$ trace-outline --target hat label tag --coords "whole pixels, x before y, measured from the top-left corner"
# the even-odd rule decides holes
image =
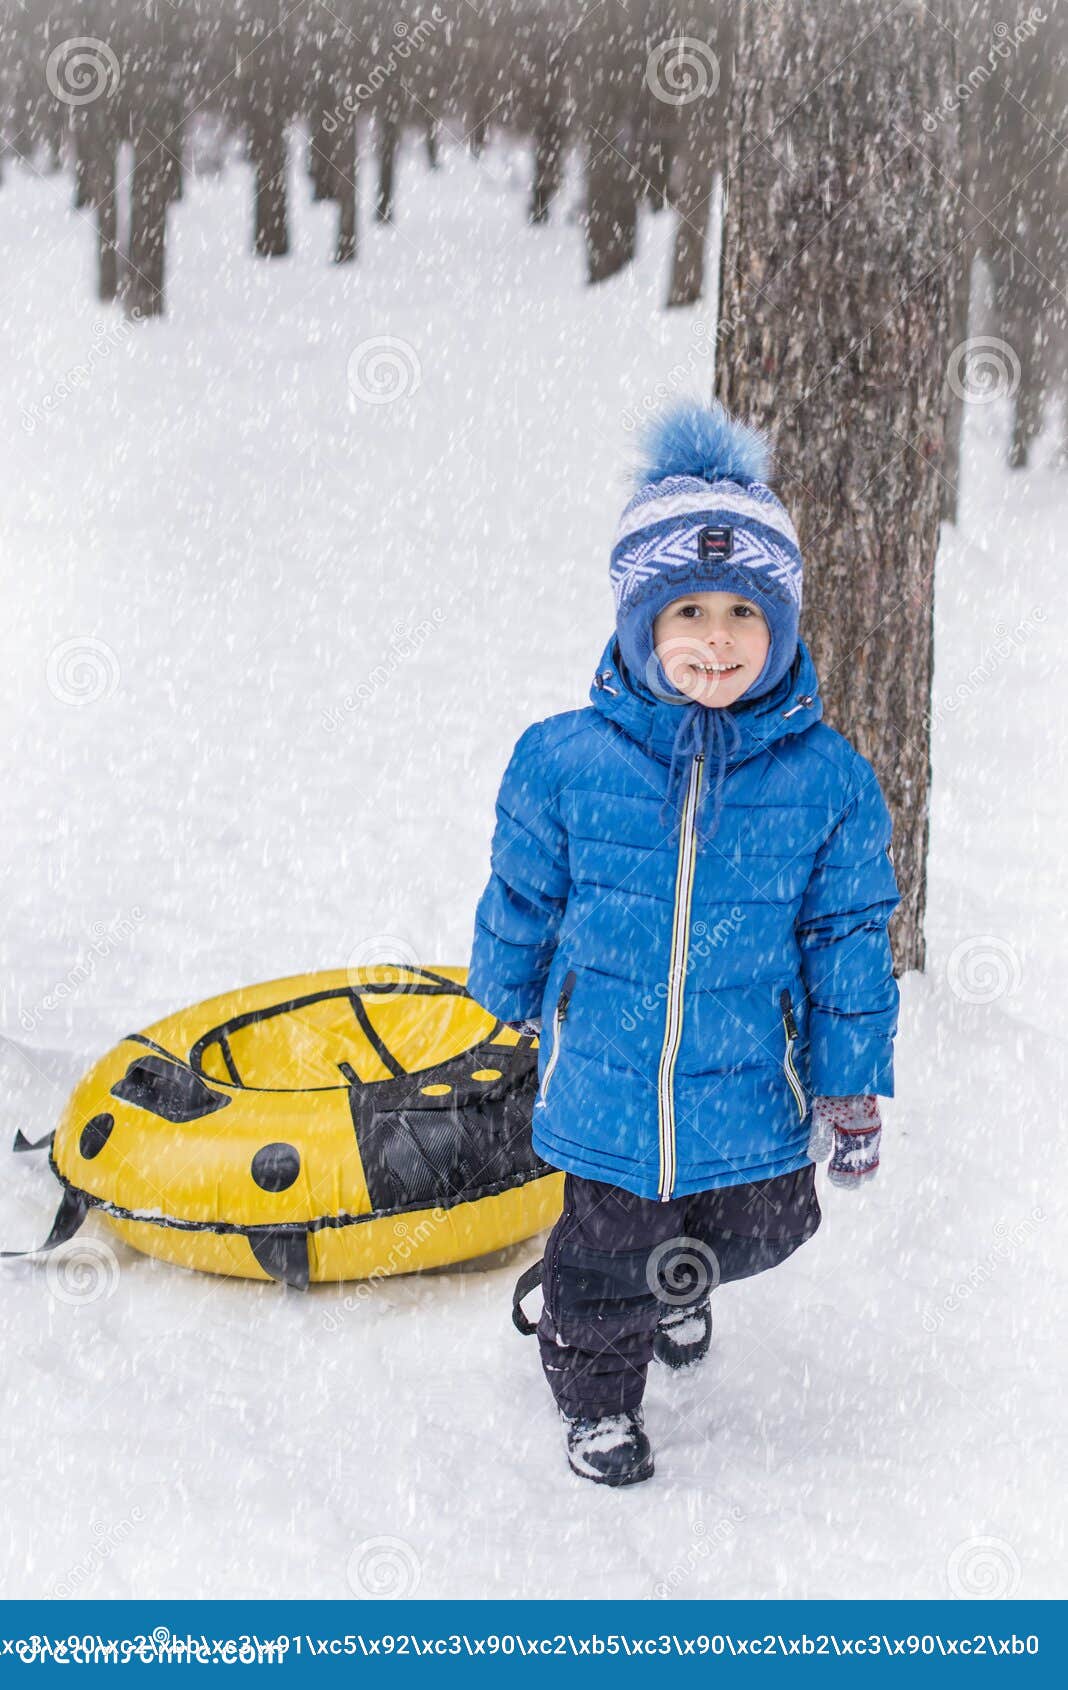
[[[702,528],[698,535],[698,554],[700,560],[725,559],[732,555],[733,547],[733,527],[726,525],[714,525]]]

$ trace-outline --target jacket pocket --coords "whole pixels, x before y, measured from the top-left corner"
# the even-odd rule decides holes
[[[783,1063],[785,1077],[797,1104],[800,1118],[804,1118],[808,1107],[806,1097],[794,1063],[793,1052],[798,1035],[798,1031],[789,990],[785,987],[780,994],[780,1004],[785,1038],[786,1042]]]
[[[562,1027],[576,979],[576,971],[570,970],[565,976],[553,1014],[551,1025],[551,1049],[543,1073],[540,1091],[534,1107],[543,1107],[547,1101],[548,1092],[560,1054]]]

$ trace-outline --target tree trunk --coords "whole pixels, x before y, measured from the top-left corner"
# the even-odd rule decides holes
[[[730,114],[720,295],[721,345],[716,394],[734,413],[768,432],[776,455],[774,478],[797,523],[807,566],[802,632],[820,673],[825,715],[872,762],[894,815],[894,862],[903,899],[891,926],[896,972],[924,968],[925,865],[928,835],[933,575],[938,540],[944,436],[944,383],[955,278],[947,215],[960,168],[957,123],[938,123],[930,134],[919,125],[956,83],[953,0],[939,0],[947,29],[924,6],[901,7],[880,19],[853,0],[841,7],[740,8]]]
[[[258,256],[274,257],[285,256],[289,250],[286,183],[287,155],[284,113],[266,101],[254,103],[249,125],[249,150],[256,171],[254,249]]]
[[[391,223],[393,219],[393,205],[395,162],[400,130],[400,118],[395,103],[388,98],[380,107],[376,115],[378,136],[378,188],[375,214],[378,223]]]
[[[357,120],[354,112],[346,109],[341,113],[337,131],[331,138],[331,175],[334,187],[334,197],[338,205],[338,222],[335,263],[346,263],[355,261],[357,249]]]
[[[529,217],[532,224],[538,225],[547,221],[550,205],[562,182],[566,123],[559,104],[551,104],[540,111],[535,124],[535,149],[533,182]]]
[[[653,211],[664,210],[669,202],[669,188],[674,155],[678,145],[680,127],[676,112],[663,101],[656,98],[648,88],[643,88],[636,134],[636,162],[639,178],[639,193],[645,197]]]
[[[689,126],[676,159],[672,176],[671,202],[677,213],[671,275],[667,303],[669,307],[692,305],[702,297],[708,227],[714,200],[717,175],[723,168],[722,138],[695,119]]]
[[[116,190],[118,123],[107,101],[99,99],[72,112],[71,123],[79,206],[85,209],[95,208],[97,228],[97,298],[106,303],[116,299],[120,285]]]
[[[335,197],[335,186],[332,164],[332,144],[334,137],[334,127],[344,115],[338,83],[325,74],[315,77],[309,104],[307,168],[312,185],[312,197],[314,202],[327,201]]]
[[[129,241],[122,288],[124,310],[130,315],[139,312],[142,317],[162,315],[164,310],[164,273],[166,214],[173,189],[173,164],[157,140],[158,122],[142,128],[135,125],[133,138],[134,158],[131,185]]]
[[[639,183],[633,165],[634,127],[632,118],[621,114],[597,116],[591,124],[587,139],[586,174],[586,201],[584,221],[588,283],[593,284],[610,278],[633,259],[636,251]]]
[[[99,197],[97,205],[98,297],[102,302],[111,302],[117,298],[120,287],[120,270],[118,244],[116,161],[116,152],[113,144],[106,153],[102,153],[96,164]]]

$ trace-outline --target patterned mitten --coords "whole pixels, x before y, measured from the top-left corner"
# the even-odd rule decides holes
[[[878,1170],[882,1127],[877,1098],[871,1094],[845,1097],[816,1097],[812,1106],[812,1128],[808,1151],[813,1160],[822,1160],[833,1148],[828,1173],[829,1181],[836,1186],[855,1189],[859,1184],[870,1183]]]

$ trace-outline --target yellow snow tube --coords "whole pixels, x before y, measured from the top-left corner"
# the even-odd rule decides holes
[[[130,1035],[96,1064],[75,1089],[52,1139],[49,1161],[65,1192],[45,1249],[70,1238],[91,1209],[99,1213],[123,1240],[141,1251],[194,1269],[293,1284],[366,1278],[459,1262],[522,1240],[553,1223],[562,1208],[563,1176],[533,1153],[529,1127],[537,1083],[537,1041],[506,1028],[467,994],[465,969],[383,965],[285,978],[212,999]],[[37,1149],[20,1136],[15,1148]]]

